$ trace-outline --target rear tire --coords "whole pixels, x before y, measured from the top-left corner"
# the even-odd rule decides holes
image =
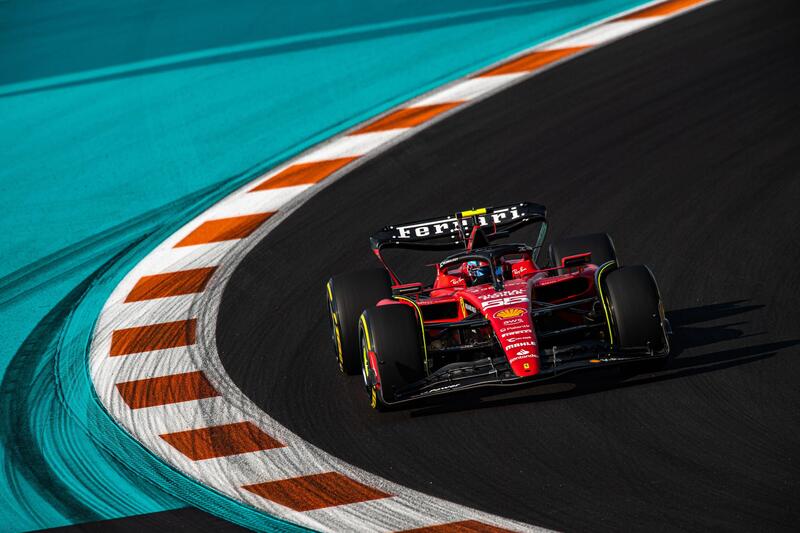
[[[560,266],[563,258],[578,254],[589,252],[591,253],[590,263],[600,266],[609,261],[616,261],[619,263],[613,242],[608,234],[604,233],[599,233],[572,237],[560,240],[550,244],[549,253],[552,267]]]
[[[424,351],[421,326],[416,311],[403,303],[370,308],[363,312],[359,326],[364,380],[374,409],[386,409],[389,403],[396,401],[396,391],[424,377]],[[375,354],[374,362],[369,359],[369,350]],[[373,367],[373,363],[377,363],[377,376]]]
[[[361,358],[358,332],[360,315],[364,309],[373,306],[381,300],[392,296],[391,279],[385,269],[370,269],[347,273],[332,277],[327,284],[328,306],[332,332],[332,339],[340,370],[349,375],[359,374],[361,367]]]
[[[605,294],[612,320],[614,337],[611,343],[624,348],[650,346],[655,353],[665,349],[665,335],[663,327],[663,307],[656,282],[648,267],[641,265],[636,265],[616,269],[607,274],[603,280]]]

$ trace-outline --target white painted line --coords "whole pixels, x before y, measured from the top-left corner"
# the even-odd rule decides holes
[[[141,276],[191,269],[217,266],[226,255],[236,248],[236,240],[224,241],[195,246],[174,248],[173,245],[181,240],[187,232],[178,238],[172,237],[161,246],[157,248],[140,263],[134,269],[123,282],[130,283],[131,290]],[[127,297],[127,293],[120,298]]]
[[[109,308],[110,312],[102,315],[98,320],[97,327],[102,330],[109,329],[116,330],[149,325],[153,324],[153,317],[158,317],[160,322],[171,322],[190,319],[194,316],[193,306],[197,298],[197,294],[183,295],[124,303],[124,299],[127,295],[123,296],[122,301],[112,302]]]
[[[542,50],[554,50],[566,48],[596,46],[604,44],[636,32],[660,22],[663,19],[653,17],[605,23],[607,24],[578,33],[563,39],[559,39],[543,47]]]
[[[110,374],[114,377],[113,383],[160,377],[201,370],[201,365],[193,357],[190,346],[173,348],[114,357],[110,357],[103,365],[100,371]],[[116,390],[113,395],[117,395]]]
[[[410,128],[392,129],[391,130],[343,136],[339,137],[328,143],[297,159],[295,163],[303,163],[350,157],[361,156],[376,149],[385,144],[404,134]]]
[[[189,429],[198,428],[244,421],[245,417],[241,411],[233,409],[223,396],[219,396],[202,399],[137,409],[131,409],[125,404],[120,395],[114,391],[108,398],[121,412],[120,420],[124,426],[142,442],[161,442],[160,434],[172,433]],[[180,452],[168,445],[167,452],[163,456],[171,465]]]
[[[510,74],[472,78],[459,82],[447,88],[416,101],[410,107],[415,107],[448,103],[474,100],[508,85],[526,76],[527,72]]]
[[[297,461],[299,457],[295,449],[286,447],[199,461],[193,461],[174,450],[166,450],[170,453],[178,453],[174,461],[179,464],[182,471],[186,472],[199,481],[213,486],[221,478],[229,478],[235,493],[243,486],[295,477],[324,473],[328,471],[321,465],[317,468]]]
[[[241,193],[228,198],[207,210],[203,215],[206,220],[231,217],[277,211],[283,205],[312,185],[299,185],[295,186]]]

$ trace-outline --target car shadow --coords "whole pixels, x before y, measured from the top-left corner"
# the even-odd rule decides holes
[[[509,394],[508,390],[489,389],[465,392],[456,396],[419,403],[410,412],[411,417],[426,416],[461,411],[572,398],[614,389],[634,387],[716,371],[762,360],[776,355],[780,350],[800,345],[800,339],[794,339],[741,346],[695,355],[687,355],[690,350],[723,342],[736,341],[766,334],[766,332],[744,333],[741,327],[749,322],[743,316],[765,307],[744,299],[727,302],[677,310],[666,312],[673,331],[671,338],[671,356],[667,365],[659,371],[642,373],[629,377],[617,367],[608,367],[571,373],[527,388],[525,394],[500,398],[496,396]]]
[[[765,334],[766,332],[744,334],[739,327],[748,323],[742,320],[723,324],[699,325],[700,324],[720,320],[739,315],[745,315],[763,308],[761,304],[750,304],[748,300],[736,300],[729,302],[714,304],[698,307],[681,309],[667,312],[667,317],[672,327],[671,348],[672,357],[676,359],[687,349],[700,347],[726,341],[745,338]]]

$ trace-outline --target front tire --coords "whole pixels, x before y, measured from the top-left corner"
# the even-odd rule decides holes
[[[650,347],[655,353],[663,352],[667,348],[663,323],[663,307],[656,282],[648,267],[641,265],[618,268],[604,277],[605,295],[613,324],[612,330],[614,337],[610,342],[622,348]]]
[[[384,409],[391,403],[397,400],[396,392],[403,387],[413,383],[424,377],[425,373],[424,364],[425,354],[419,317],[414,309],[404,304],[394,304],[366,309],[362,315],[359,326],[364,380],[373,408]]]
[[[370,269],[347,273],[332,277],[327,284],[327,300],[332,332],[332,339],[340,370],[349,375],[359,374],[361,363],[358,329],[359,317],[364,309],[373,306],[381,300],[392,296],[391,279],[385,269]]]

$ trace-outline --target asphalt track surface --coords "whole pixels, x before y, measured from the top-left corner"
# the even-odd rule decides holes
[[[297,434],[349,463],[431,495],[541,526],[568,530],[675,529],[791,530],[800,522],[800,311],[797,306],[800,179],[800,39],[798,10],[793,1],[724,0],[566,63],[444,120],[368,162],[312,198],[253,249],[234,274],[224,294],[218,324],[218,348],[228,374],[254,402]],[[329,275],[374,264],[366,236],[385,224],[522,199],[549,205],[553,237],[608,230],[626,264],[648,263],[658,279],[673,327],[673,361],[666,370],[628,378],[610,371],[572,376],[547,385],[503,394],[487,393],[380,415],[370,410],[358,377],[339,376],[330,345],[323,286]]]

